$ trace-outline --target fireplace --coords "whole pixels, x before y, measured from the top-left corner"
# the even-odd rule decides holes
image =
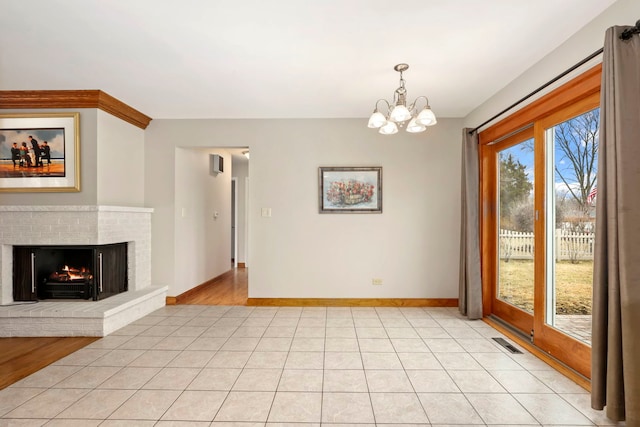
[[[14,246],[13,251],[14,264],[13,279],[13,300],[18,301],[31,301],[55,299],[63,299],[100,300],[127,291],[128,283],[127,243],[118,243],[105,245],[28,246]]]
[[[92,205],[17,205],[13,206],[0,206],[0,337],[53,336],[104,336],[164,306],[167,292],[167,286],[153,285],[151,279],[151,218],[153,209],[141,207]],[[34,275],[34,292],[32,292],[31,276],[21,279],[22,300],[26,299],[37,303],[14,303],[14,273],[19,269],[31,270],[31,254],[27,249],[80,248],[97,250],[126,241],[126,281],[125,292],[105,298],[109,295],[103,281],[103,289],[94,302],[92,298],[84,301],[87,292],[82,289],[82,297],[73,299],[48,299],[38,302],[38,276]],[[115,269],[103,258],[103,279]],[[16,246],[24,249],[23,257],[14,260],[14,250]],[[94,265],[93,278],[95,284],[97,270]],[[81,267],[71,262],[70,267]],[[36,254],[35,261],[43,259]]]

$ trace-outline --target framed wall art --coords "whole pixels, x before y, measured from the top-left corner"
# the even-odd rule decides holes
[[[319,167],[319,213],[382,213],[382,167]]]
[[[48,114],[0,114],[0,192],[80,192],[79,117],[79,113],[52,113]]]

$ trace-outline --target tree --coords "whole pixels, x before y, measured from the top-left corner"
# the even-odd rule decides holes
[[[591,204],[588,200],[588,196],[595,185],[597,170],[597,157],[599,141],[599,126],[600,118],[599,109],[595,109],[560,124],[554,127],[556,157],[555,162],[555,174],[565,185],[568,192],[579,205],[584,214],[588,216]]]
[[[529,180],[528,175],[525,171],[526,167],[510,153],[500,153],[500,216],[505,219],[510,217],[512,209],[520,202],[526,199],[530,195],[533,185]]]

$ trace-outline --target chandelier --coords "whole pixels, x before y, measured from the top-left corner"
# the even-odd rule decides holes
[[[437,122],[436,118],[429,105],[428,99],[424,96],[417,97],[413,103],[407,106],[406,101],[407,92],[405,88],[405,82],[403,78],[403,72],[409,68],[408,64],[401,63],[396,65],[393,70],[400,72],[400,86],[395,90],[394,95],[393,102],[391,103],[384,99],[380,99],[376,102],[374,111],[369,119],[368,124],[369,128],[379,129],[379,133],[386,135],[394,134],[398,132],[398,127],[403,127],[408,120],[406,131],[412,133],[417,133],[425,131],[427,126],[435,125]],[[386,115],[381,112],[378,108],[381,101],[386,105]],[[423,99],[425,103],[420,110],[417,103]]]

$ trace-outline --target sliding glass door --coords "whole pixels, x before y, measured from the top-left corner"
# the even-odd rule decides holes
[[[483,148],[483,190],[493,206],[484,219],[485,238],[490,242],[485,247],[493,265],[489,270],[494,284],[491,305],[491,313],[530,336],[533,343],[585,376],[590,377],[591,310],[595,208],[597,201],[597,184],[596,180],[599,120],[599,95],[595,94],[536,121],[526,129]]]
[[[533,128],[529,128],[510,137],[493,146],[493,165],[495,169],[496,223],[495,233],[496,245],[495,261],[496,267],[496,279],[495,298],[493,303],[494,311],[500,317],[524,331],[532,330],[533,326],[535,284],[534,255],[535,244],[534,221],[534,189],[535,181]]]
[[[544,219],[539,226],[539,232],[544,235],[544,266],[540,266],[539,294],[534,325],[534,343],[584,375],[590,378],[591,313],[595,219],[595,205],[597,201],[597,175],[599,131],[599,95],[595,94],[536,122],[535,131],[536,141],[541,141],[539,170],[545,170],[544,189],[539,196],[538,204],[545,212]]]

